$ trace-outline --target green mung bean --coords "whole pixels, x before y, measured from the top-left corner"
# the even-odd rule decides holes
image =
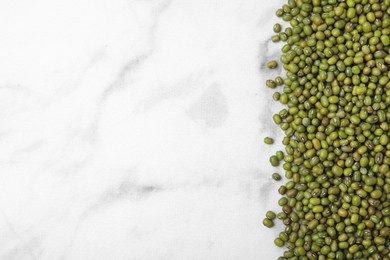
[[[278,188],[281,197],[277,202],[283,211],[277,215],[285,226],[285,232],[273,241],[277,246],[287,248],[281,259],[390,259],[390,134],[390,0],[290,0],[276,11],[276,15],[289,23],[282,33],[281,24],[275,24],[273,29],[276,34],[271,39],[275,42],[281,40],[285,44],[281,47],[280,66],[286,71],[286,76],[267,81],[266,85],[271,88],[282,86],[279,91],[273,94],[273,99],[285,106],[280,112],[273,115],[273,120],[285,134],[282,143],[285,147],[286,153],[279,151],[269,159],[273,166],[278,166],[281,162],[288,182]],[[275,68],[279,64],[275,61],[268,62],[266,67]],[[281,174],[273,173],[272,178],[279,180]],[[266,225],[273,226],[272,220],[268,219]]]

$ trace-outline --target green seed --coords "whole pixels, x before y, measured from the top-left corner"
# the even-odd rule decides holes
[[[267,210],[266,215],[267,218],[272,220],[275,219],[276,216],[274,212],[272,211],[268,211]]]
[[[271,165],[275,167],[279,165],[279,161],[277,157],[274,155],[272,156],[271,156],[269,160],[271,164]]]
[[[311,230],[315,229],[318,225],[319,223],[317,219],[314,219],[310,221],[308,225],[308,228]]]
[[[267,218],[264,218],[263,221],[263,225],[269,228],[273,227],[274,225],[273,221]]]
[[[323,212],[324,209],[323,206],[319,205],[315,206],[314,206],[312,210],[314,213],[319,213]]]
[[[288,70],[292,73],[294,74],[298,72],[299,71],[299,67],[295,64],[294,63],[290,63],[288,66]]]
[[[356,253],[359,249],[359,246],[355,244],[351,246],[348,251],[352,254]]]
[[[274,116],[273,114],[273,119],[276,125],[277,124],[278,125],[282,123],[282,117],[281,119],[280,115],[276,114]]]
[[[382,42],[384,46],[389,46],[390,44],[390,37],[387,35],[382,35],[381,38],[381,42]]]
[[[280,181],[282,178],[280,174],[278,173],[274,173],[273,172],[272,177],[275,181]]]
[[[273,95],[273,99],[276,101],[279,101],[280,99],[280,93],[279,92],[275,92]]]
[[[265,137],[264,139],[264,143],[266,144],[270,144],[269,145],[274,143],[274,140],[270,137]]]
[[[281,40],[279,35],[274,35],[271,37],[271,41],[277,43],[275,42],[279,42]]]
[[[380,231],[380,236],[384,237],[388,237],[390,234],[390,227],[383,227]]]
[[[386,241],[384,237],[380,237],[378,236],[374,238],[374,243],[378,245],[384,245]]]
[[[348,213],[344,208],[339,208],[338,211],[338,215],[344,218],[347,217]]]
[[[357,214],[352,214],[351,219],[351,223],[354,224],[358,224],[359,222],[359,215]]]
[[[274,80],[277,85],[278,86],[279,86],[283,85],[283,81],[282,77],[279,76],[274,79],[276,80]]]
[[[287,198],[283,197],[281,199],[280,198],[278,202],[279,206],[283,206],[287,204],[288,201]]]
[[[276,88],[276,83],[272,80],[267,80],[266,82],[266,86],[270,88]]]
[[[276,68],[278,64],[277,65],[277,61],[273,60],[271,62],[270,60],[267,64],[267,67],[270,69]]]
[[[278,160],[283,160],[284,159],[284,155],[283,151],[277,151],[276,154],[276,158],[277,156]]]
[[[336,165],[335,164],[332,168],[332,173],[336,176],[342,176],[343,172],[343,170],[340,166]]]
[[[279,247],[285,246],[284,245],[284,241],[282,239],[278,238],[277,237],[274,241],[274,244]]]
[[[283,161],[284,175],[289,181],[278,189],[282,197],[277,201],[283,211],[277,215],[285,226],[285,231],[273,241],[277,246],[286,248],[282,259],[339,259],[390,259],[390,229],[390,123],[390,71],[390,0],[288,0],[275,13],[290,24],[281,32],[281,24],[275,24],[272,41],[283,41],[279,60],[282,64],[270,64],[270,68],[278,66],[285,70],[285,78],[278,77],[265,83],[269,87],[283,86],[272,97],[286,107],[273,116],[273,120],[285,134],[282,143],[285,147],[286,153],[279,151],[269,159],[273,166],[278,166]],[[276,180],[280,180],[282,175],[275,173],[271,176]]]
[[[371,23],[368,22],[364,22],[362,26],[363,32],[367,33],[371,31]]]
[[[382,191],[380,190],[375,190],[371,192],[371,197],[375,199],[379,199],[382,195]]]
[[[276,23],[273,28],[273,30],[275,33],[279,33],[281,30],[281,25],[278,23]]]

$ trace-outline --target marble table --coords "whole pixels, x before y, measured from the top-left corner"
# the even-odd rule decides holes
[[[270,230],[263,227],[261,222],[267,209],[277,210],[277,183],[269,177],[276,170],[268,164],[268,157],[282,147],[278,145],[268,146],[261,140],[271,135],[279,145],[283,135],[272,123],[271,114],[278,109],[271,97],[272,91],[265,87],[264,81],[279,74],[278,70],[271,72],[265,69],[265,62],[278,55],[278,48],[270,43],[276,10],[284,1],[236,0],[1,0],[0,8],[0,259],[11,260],[37,259],[41,260],[155,260],[234,260],[275,259],[282,253],[273,244],[274,237],[282,229],[281,224]]]

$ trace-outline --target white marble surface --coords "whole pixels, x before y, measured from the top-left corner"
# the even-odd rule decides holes
[[[278,184],[269,177],[274,170],[269,166],[268,158],[278,146],[267,147],[261,140],[266,136],[273,136],[280,143],[282,136],[271,123],[271,112],[275,110],[270,91],[264,87],[264,80],[278,74],[264,69],[264,62],[277,53],[268,41],[275,21],[274,12],[284,1],[233,0],[1,0],[0,8],[0,259],[12,260],[37,259],[48,260],[165,259],[180,260],[213,259],[230,260],[275,259],[281,253],[273,245],[273,238],[281,229],[268,230],[260,224],[267,208],[276,209]]]

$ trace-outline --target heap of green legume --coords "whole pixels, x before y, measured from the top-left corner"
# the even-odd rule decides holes
[[[390,259],[390,133],[390,0],[290,0],[275,13],[290,25],[283,30],[279,23],[273,27],[275,34],[272,38],[273,42],[284,41],[280,60],[286,72],[286,77],[267,81],[266,85],[274,89],[284,84],[283,91],[273,93],[273,98],[288,107],[273,116],[273,120],[284,132],[285,154],[280,151],[269,159],[272,165],[277,167],[281,162],[288,182],[279,188],[281,212],[275,215],[286,226],[274,241],[277,246],[285,248],[284,256],[278,259]],[[266,227],[273,227],[275,216],[274,212],[268,212],[263,222]],[[272,69],[278,66],[277,62],[271,61],[266,65]],[[280,175],[275,173],[272,178],[280,181]]]

